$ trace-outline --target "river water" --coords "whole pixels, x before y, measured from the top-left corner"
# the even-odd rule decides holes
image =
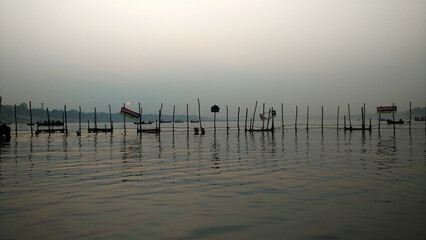
[[[266,132],[247,133],[233,129],[227,133],[223,128],[224,122],[215,135],[210,127],[204,135],[195,135],[191,129],[189,134],[181,129],[173,134],[169,129],[159,135],[151,134],[138,135],[133,126],[125,135],[118,125],[113,134],[91,134],[84,132],[79,136],[75,135],[76,124],[68,137],[61,133],[31,136],[27,130],[22,130],[8,142],[0,145],[0,239],[426,239],[426,145],[424,125],[414,125],[412,130],[398,126],[395,132],[389,127],[364,133],[360,131],[346,132],[332,128],[295,131],[291,129]],[[213,123],[206,123],[207,128]]]

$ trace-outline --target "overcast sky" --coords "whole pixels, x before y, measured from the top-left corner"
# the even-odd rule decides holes
[[[3,98],[3,104],[17,104],[31,100],[37,108],[42,101],[48,108],[62,108],[64,104],[77,110],[80,104],[84,111],[91,111],[94,106],[105,112],[111,103],[114,112],[118,112],[123,103],[129,101],[131,109],[137,110],[137,102],[141,102],[145,113],[155,113],[162,102],[167,115],[175,104],[178,113],[186,113],[186,104],[190,103],[190,112],[196,114],[196,98],[200,98],[204,114],[208,114],[211,105],[218,104],[223,111],[228,104],[231,111],[236,111],[237,106],[253,108],[255,100],[280,109],[280,102],[293,111],[296,105],[305,108],[309,103],[313,116],[324,105],[327,113],[335,114],[337,105],[346,106],[349,102],[356,109],[366,102],[368,112],[375,112],[375,106],[397,104],[401,110],[407,109],[411,100],[414,106],[425,106],[426,78],[426,0],[182,0],[0,0],[0,94]]]

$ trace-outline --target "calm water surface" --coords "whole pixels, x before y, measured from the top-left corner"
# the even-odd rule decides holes
[[[285,130],[272,133],[216,132],[208,131],[205,136],[185,132],[137,135],[133,128],[124,135],[119,128],[112,134],[83,134],[79,137],[73,132],[67,137],[62,134],[31,136],[25,131],[0,146],[0,239],[256,239],[426,239],[426,150],[425,131],[421,127],[411,131],[405,129],[383,129],[380,134],[375,130],[371,133],[337,131],[333,129],[303,131]]]

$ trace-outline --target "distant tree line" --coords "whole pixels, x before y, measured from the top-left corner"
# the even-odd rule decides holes
[[[16,106],[16,112],[18,123],[30,123],[30,112],[27,103],[22,103]],[[0,122],[5,123],[15,123],[14,114],[14,105],[2,105],[0,115]],[[47,121],[47,110],[39,108],[32,108],[32,114],[34,123],[38,121]],[[55,109],[49,110],[49,114],[52,121],[62,121],[64,111]],[[79,114],[78,110],[73,109],[71,110],[67,110],[67,118],[68,122],[78,122],[79,118]],[[98,122],[109,122],[110,118],[109,113],[101,112],[97,112],[96,116]],[[87,122],[88,120],[93,123],[94,119],[94,112],[85,113],[81,112],[81,118],[82,122]],[[158,120],[158,115],[154,114],[143,114],[143,121],[153,121]],[[123,116],[119,113],[112,113],[111,117],[113,122],[119,122],[123,121]],[[186,121],[186,115],[175,115],[175,120],[179,120]],[[168,115],[162,114],[162,120],[167,121],[172,120],[172,115]],[[198,116],[192,115],[189,118],[189,120],[198,120]],[[210,118],[203,117],[203,120],[210,120]],[[131,121],[131,119],[126,119],[126,121]]]

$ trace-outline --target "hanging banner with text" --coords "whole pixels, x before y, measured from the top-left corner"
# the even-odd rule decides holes
[[[384,106],[386,107],[380,106],[382,107],[377,107],[377,113],[380,114],[395,113],[397,112],[397,106]]]
[[[126,117],[130,118],[134,120],[138,119],[140,116],[139,114],[124,107],[122,107],[121,110],[120,114]]]

